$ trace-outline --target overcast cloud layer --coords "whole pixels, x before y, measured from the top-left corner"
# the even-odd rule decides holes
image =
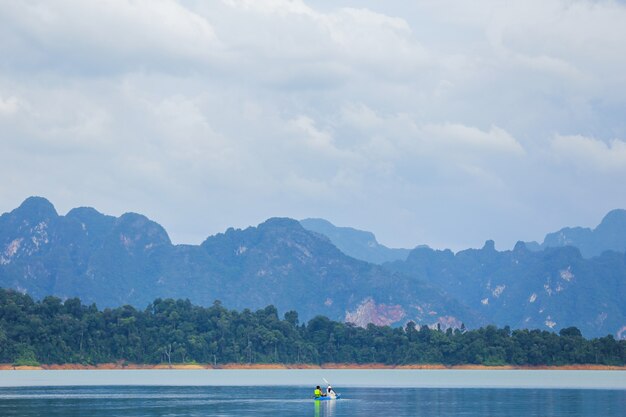
[[[615,1],[418,1],[414,2],[245,0],[199,1],[147,0],[88,1],[0,1],[0,213],[11,210],[30,194],[49,198],[62,214],[77,206],[92,206],[109,215],[136,210],[162,224],[176,243],[195,243],[230,226],[245,227],[275,216],[326,218],[334,223],[373,231],[386,245],[410,247],[423,243],[438,247],[481,247],[484,240],[494,238],[498,248],[509,248],[518,240],[541,240],[545,233],[567,225],[595,226],[608,210],[626,206],[626,5]]]

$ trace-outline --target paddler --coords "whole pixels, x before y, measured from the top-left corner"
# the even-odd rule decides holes
[[[323,396],[325,396],[322,392],[320,386],[317,386],[315,390],[314,391],[314,396],[315,398],[319,398]]]
[[[330,385],[328,385],[326,393],[326,396],[329,396],[331,398],[336,398],[336,394],[333,389]]]

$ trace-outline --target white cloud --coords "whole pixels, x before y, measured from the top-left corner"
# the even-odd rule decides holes
[[[427,125],[423,127],[424,134],[444,143],[446,147],[458,147],[483,153],[507,153],[521,155],[525,154],[524,150],[518,141],[506,131],[496,126],[491,126],[487,132],[474,127],[466,126],[461,124],[447,123],[442,125]]]
[[[355,151],[372,160],[387,158],[391,159],[416,158],[443,160],[466,163],[470,161],[478,161],[488,166],[491,158],[518,158],[524,156],[526,152],[520,143],[507,130],[492,125],[487,131],[460,123],[420,123],[415,116],[405,113],[382,115],[362,103],[344,105],[341,112],[341,118],[337,123],[341,134],[360,137],[360,141],[352,145]]]
[[[315,16],[317,14],[301,0],[270,0],[262,2],[251,0],[221,0],[226,4],[232,7],[255,12],[267,15],[275,14],[280,16],[284,16],[292,14],[299,14],[311,16]]]
[[[302,151],[314,152],[316,156],[320,156],[329,158],[338,159],[344,162],[357,156],[352,152],[345,149],[339,149],[336,145],[332,132],[321,130],[316,127],[316,122],[309,117],[304,115],[300,115],[287,123],[288,128],[293,131],[297,138],[301,138],[307,149]]]
[[[26,67],[40,71],[58,70],[89,75],[120,69],[144,69],[155,66],[165,69],[180,66],[177,62],[168,62],[168,60],[181,60],[186,63],[195,61],[204,62],[208,60],[212,51],[220,46],[212,26],[205,19],[173,0],[139,0],[97,1],[87,2],[76,0],[58,0],[56,1],[3,2],[0,11],[1,35],[8,40],[0,44],[0,50],[9,63],[19,68]]]
[[[220,38],[225,46],[224,65],[228,66],[231,75],[244,73],[248,82],[256,82],[266,86],[287,89],[335,89],[349,83],[372,78],[401,81],[418,68],[427,64],[429,54],[412,35],[409,23],[399,17],[391,16],[362,8],[336,7],[328,11],[321,11],[301,1],[274,1],[268,2],[224,1],[225,7],[204,4],[199,6],[199,13],[212,21]]]
[[[571,164],[571,168],[582,168],[611,173],[618,173],[626,171],[626,142],[618,139],[614,139],[607,142],[593,138],[577,135],[570,136],[556,135],[552,140],[551,144],[557,158],[561,159],[566,165]]]
[[[621,52],[626,44],[626,26],[622,24],[626,18],[626,6],[614,1],[571,1],[567,0],[545,1],[534,0],[528,2],[507,4],[488,2],[497,10],[487,28],[491,44],[503,59],[510,59],[513,63],[560,77],[565,77],[569,86],[579,91],[584,90],[590,95],[602,88],[601,94],[611,93],[603,86],[614,85],[625,86],[626,79],[616,69],[626,67],[626,56]]]
[[[20,106],[20,102],[17,98],[13,96],[4,98],[0,95],[0,115],[9,116],[13,115],[18,112]]]
[[[489,0],[467,3],[444,0],[436,2],[320,1],[176,1],[172,0],[56,1],[0,2],[0,125],[2,146],[0,175],[15,186],[0,185],[0,211],[11,209],[30,193],[49,196],[61,209],[86,204],[114,214],[129,210],[144,212],[163,222],[175,241],[197,241],[228,226],[245,226],[275,215],[322,217],[375,231],[389,244],[480,245],[487,237],[512,244],[519,239],[541,239],[543,233],[564,225],[560,212],[597,213],[626,204],[626,184],[605,185],[607,174],[623,172],[626,101],[626,7],[618,2],[544,0],[510,3]],[[574,167],[586,177],[569,175]]]

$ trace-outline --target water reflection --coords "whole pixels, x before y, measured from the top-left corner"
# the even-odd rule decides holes
[[[314,417],[333,417],[335,414],[335,410],[337,401],[314,401],[315,405],[314,408]]]

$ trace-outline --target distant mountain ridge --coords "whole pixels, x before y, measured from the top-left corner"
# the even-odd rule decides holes
[[[393,248],[389,248],[379,243],[373,233],[356,229],[349,227],[338,227],[326,220],[317,218],[300,219],[300,223],[305,229],[319,233],[329,238],[332,243],[344,253],[357,259],[376,264],[380,264],[400,260],[405,260],[412,249]]]
[[[567,227],[555,232],[547,234],[542,244],[535,242],[528,242],[527,245],[529,249],[537,251],[552,247],[572,246],[578,248],[584,257],[589,258],[600,255],[604,252],[610,250],[620,252],[626,252],[626,210],[620,209],[616,209],[611,211],[604,217],[599,225],[594,229],[579,227]]]
[[[163,227],[140,214],[126,213],[119,217],[107,216],[92,208],[77,208],[60,217],[49,200],[32,196],[14,210],[0,216],[0,287],[13,288],[39,298],[52,294],[64,298],[77,296],[87,303],[94,302],[102,307],[129,304],[142,308],[158,297],[187,298],[196,304],[207,305],[218,299],[231,308],[254,309],[273,304],[281,311],[296,310],[305,321],[320,313],[334,320],[347,320],[357,324],[402,325],[408,321],[445,328],[465,325],[470,328],[488,323],[553,330],[576,325],[589,337],[610,334],[626,339],[626,254],[610,250],[592,258],[582,257],[580,250],[570,246],[547,248],[534,252],[520,241],[512,251],[497,252],[491,240],[480,250],[471,249],[456,253],[419,247],[411,251],[406,259],[375,265],[344,254],[325,235],[305,229],[297,220],[275,217],[245,230],[234,229],[209,237],[200,245],[173,245]],[[597,236],[612,235],[604,229],[620,226],[620,211],[593,231],[604,231]]]
[[[421,324],[459,324],[478,325],[485,322],[473,312],[435,288],[378,266],[354,259],[342,253],[325,237],[306,230],[294,219],[272,218],[256,227],[240,230],[232,229],[208,238],[200,245],[173,245],[163,227],[138,214],[128,213],[117,218],[104,215],[91,208],[72,209],[66,216],[59,216],[52,205],[43,198],[34,197],[26,200],[20,207],[0,217],[0,286],[17,289],[38,298],[53,294],[62,298],[75,296],[102,306],[116,306],[128,303],[142,308],[157,297],[188,298],[195,303],[209,305],[218,299],[231,308],[261,308],[272,303],[282,311],[297,310],[305,320],[318,314],[363,325],[368,323],[391,324],[412,320]]]

